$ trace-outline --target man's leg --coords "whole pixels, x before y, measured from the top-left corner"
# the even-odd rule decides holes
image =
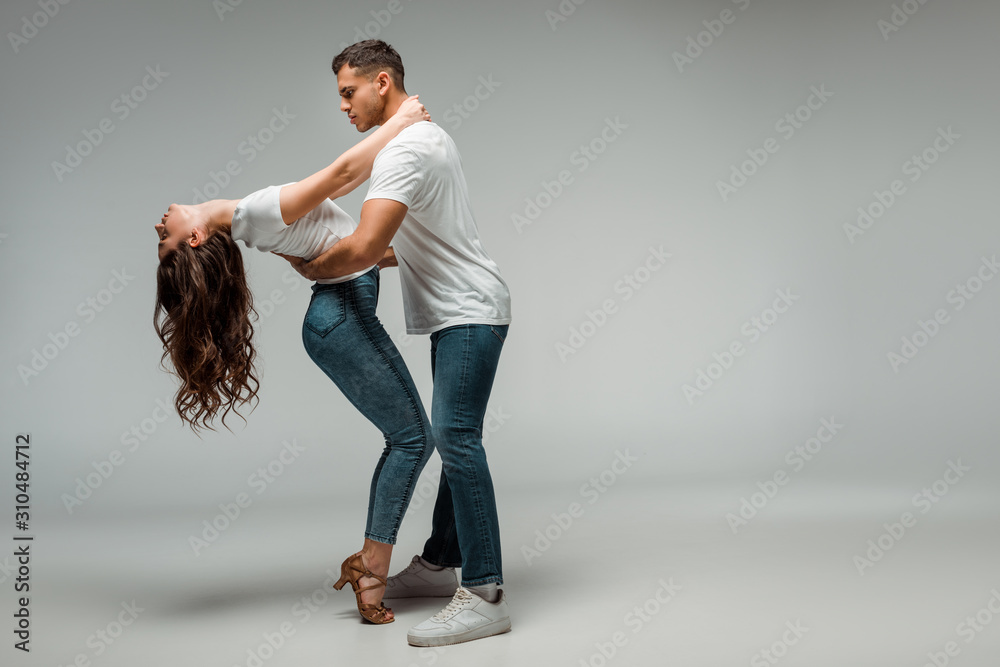
[[[438,613],[408,631],[407,642],[416,646],[443,646],[487,637],[510,631],[511,625],[505,594],[495,587],[503,582],[499,527],[493,486],[482,442],[482,426],[499,358],[508,326],[459,325],[431,334],[434,389],[431,421],[434,440],[442,459],[442,482],[435,511],[432,537],[424,547],[427,560],[448,558],[452,531],[457,540],[461,557],[462,583],[449,604]]]
[[[442,484],[435,509],[432,537],[436,532],[440,539],[435,542],[428,540],[432,548],[444,546],[445,550],[431,553],[425,544],[426,560],[443,565],[451,563],[435,561],[431,556],[448,558],[452,531],[457,539],[461,560],[463,586],[475,586],[491,583],[502,583],[500,535],[493,485],[482,440],[482,427],[507,327],[474,324],[450,327],[431,335],[434,382],[431,422],[435,442],[442,460]]]
[[[453,500],[445,471],[443,467],[439,479],[439,486],[432,517],[432,527],[431,534],[425,544],[421,558],[431,564],[442,567],[461,567],[461,553],[458,542],[455,521]],[[436,380],[436,346],[432,337],[431,361],[432,380]]]
[[[444,469],[442,468],[437,496],[433,510],[431,535],[425,543],[421,557],[426,561],[435,565],[445,567],[458,567],[462,565],[456,527],[452,495]]]

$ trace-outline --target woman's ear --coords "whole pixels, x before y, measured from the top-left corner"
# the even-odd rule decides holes
[[[193,227],[188,242],[191,247],[197,247],[201,244],[204,243],[207,238],[207,232],[199,227]]]

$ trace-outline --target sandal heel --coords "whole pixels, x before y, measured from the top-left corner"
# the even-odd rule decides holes
[[[365,621],[375,624],[382,624],[390,623],[395,620],[387,617],[387,612],[392,611],[381,603],[377,606],[369,603],[363,603],[361,599],[361,593],[365,591],[380,587],[385,587],[386,579],[371,572],[364,564],[362,556],[358,553],[349,557],[342,563],[341,572],[341,578],[332,586],[336,590],[341,590],[346,583],[350,583],[355,594],[359,612]],[[359,583],[361,577],[370,577],[375,579],[380,583],[361,587]]]

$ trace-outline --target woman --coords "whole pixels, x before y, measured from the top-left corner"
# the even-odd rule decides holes
[[[307,258],[316,257],[357,227],[353,219],[330,200],[348,193],[369,177],[375,156],[403,128],[430,117],[415,96],[406,100],[390,120],[323,170],[299,182],[266,188],[239,200],[214,200],[197,205],[172,204],[155,228],[159,237],[155,328],[164,346],[163,361],[168,357],[181,384],[174,402],[179,414],[196,432],[234,411],[257,398],[258,382],[254,372],[252,301],[237,240],[262,251]],[[376,316],[380,266],[392,266],[396,263],[390,249],[380,263],[343,278],[316,281],[301,333],[307,353],[355,406],[385,435],[385,446],[371,482],[364,548],[344,561],[336,590],[351,582],[362,618],[377,624],[392,622],[394,614],[381,603],[393,545],[416,481],[433,448],[429,440],[430,426],[412,379],[402,359]]]

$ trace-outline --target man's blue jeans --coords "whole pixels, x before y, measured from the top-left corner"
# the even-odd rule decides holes
[[[442,460],[442,471],[432,519],[432,532],[424,547],[422,557],[433,564],[451,567],[462,566],[462,586],[475,586],[494,582],[503,584],[499,525],[493,486],[482,441],[482,431],[487,405],[508,326],[469,324],[450,327],[431,334],[431,364],[434,386],[432,410],[433,439]]]
[[[433,450],[430,425],[412,378],[401,356],[375,314],[379,287],[379,269],[374,269],[354,280],[335,284],[315,284],[302,329],[303,343],[309,356],[341,390],[354,406],[384,434],[385,446],[371,481],[365,537],[382,543],[395,544],[398,531],[420,473]],[[344,443],[345,474],[353,476],[358,473],[358,457],[352,443]],[[339,426],[331,420],[330,433],[336,435]]]

